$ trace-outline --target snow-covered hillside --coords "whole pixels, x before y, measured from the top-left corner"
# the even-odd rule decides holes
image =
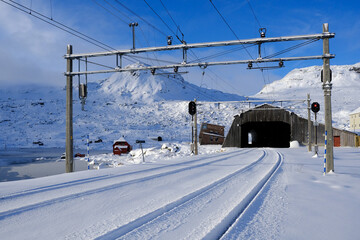
[[[230,94],[211,89],[201,88],[184,80],[184,79],[181,75],[158,70],[154,76],[148,71],[141,71],[117,73],[113,74],[109,79],[101,83],[101,91],[106,95],[110,95],[119,102],[124,103],[132,103],[136,102],[151,103],[157,101],[171,101],[175,100],[186,101],[190,101],[195,98],[201,101],[225,101],[244,100],[244,98],[234,94]],[[128,68],[138,68],[144,66],[140,64],[133,64],[126,67]]]
[[[153,75],[147,71],[116,73],[108,79],[95,82],[88,82],[88,96],[85,107],[85,111],[81,111],[81,105],[78,96],[77,84],[74,84],[74,144],[76,148],[86,148],[86,135],[90,134],[90,141],[102,140],[102,142],[93,144],[91,148],[106,149],[111,149],[113,141],[123,136],[133,145],[137,139],[146,139],[160,136],[166,141],[172,141],[181,142],[191,140],[191,117],[188,113],[188,102],[195,98],[203,104],[198,106],[199,116],[199,122],[209,122],[229,127],[235,114],[240,110],[236,104],[219,105],[215,103],[207,103],[211,101],[245,100],[240,96],[198,87],[185,81],[181,76],[163,72],[158,75]],[[3,133],[0,137],[0,148],[11,147],[29,147],[36,146],[33,142],[43,142],[45,147],[58,147],[63,148],[65,144],[65,103],[66,93],[65,88],[30,86],[23,86],[15,89],[6,89],[0,90],[0,126]],[[150,140],[145,144],[151,144]]]
[[[322,66],[314,66],[306,68],[295,69],[287,74],[284,78],[267,85],[257,94],[253,97],[268,99],[307,99],[307,93],[310,93],[312,101],[319,102],[321,107],[324,107],[324,96],[321,79],[321,72]],[[349,114],[360,106],[360,98],[359,94],[360,86],[360,63],[353,65],[343,65],[339,66],[333,65],[331,66],[332,74],[332,106],[334,126],[350,130],[349,125]],[[307,111],[303,105],[293,110],[297,113],[303,116],[307,116]],[[319,118],[320,122],[324,122],[323,109],[320,107]]]
[[[201,88],[185,81],[182,76],[164,72],[154,75],[147,71],[137,71],[135,72],[115,73],[109,79],[88,83],[88,97],[85,107],[85,111],[81,111],[81,105],[78,96],[77,84],[74,84],[74,144],[76,148],[86,148],[86,135],[90,134],[90,140],[101,142],[92,144],[92,148],[103,149],[111,149],[112,142],[123,135],[133,145],[137,139],[147,140],[147,147],[151,147],[152,142],[151,138],[160,136],[167,142],[189,142],[191,138],[191,117],[188,113],[188,102],[195,98],[199,101],[198,110],[198,123],[207,122],[225,126],[225,135],[233,120],[233,116],[250,107],[254,107],[254,104],[226,103],[222,101],[235,101],[244,100],[244,97],[209,89]],[[58,147],[63,148],[65,144],[65,103],[66,93],[65,88],[30,86],[22,86],[15,89],[0,89],[0,126],[2,133],[0,137],[0,148],[13,147],[29,147],[36,146],[33,142],[43,142],[45,147]],[[306,99],[307,92],[311,94],[312,101],[318,101],[323,107],[323,92],[320,80],[320,65],[306,68],[293,70],[282,79],[269,84],[260,92],[252,97],[256,98],[276,100],[297,99]],[[350,66],[331,66],[333,78],[332,104],[334,127],[349,129],[349,113],[359,107],[360,70],[360,63]],[[297,104],[285,102],[281,105],[302,116],[307,117],[306,103]],[[319,120],[323,123],[323,112],[321,107],[319,114]]]

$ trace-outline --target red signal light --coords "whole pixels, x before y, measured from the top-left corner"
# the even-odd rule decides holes
[[[316,113],[320,110],[320,106],[318,102],[313,102],[311,106],[311,110],[315,113]]]

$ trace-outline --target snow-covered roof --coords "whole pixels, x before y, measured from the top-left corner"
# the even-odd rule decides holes
[[[358,107],[358,108],[351,112],[350,115],[360,113],[360,107]]]
[[[116,145],[115,148],[123,149],[127,149],[129,147],[127,146]]]
[[[114,143],[119,142],[127,142],[124,137],[120,137],[119,139],[114,141]]]

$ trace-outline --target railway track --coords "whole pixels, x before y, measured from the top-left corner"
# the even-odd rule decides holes
[[[227,197],[226,191],[231,191],[237,183],[241,183],[247,177],[255,172],[260,171],[261,165],[268,164],[265,160],[269,157],[269,150],[263,150],[263,154],[255,161],[248,165],[205,187],[163,207],[114,230],[96,239],[146,239],[155,237],[158,239],[169,239],[173,237],[187,239],[219,239],[226,236],[227,232],[236,221],[241,218],[242,214],[260,193],[263,188],[270,180],[281,164],[283,158],[278,152],[276,161],[267,166],[267,170],[259,179],[259,180],[250,186],[246,195],[242,198],[237,203],[232,209],[228,210],[221,220],[209,230],[204,222],[200,223],[200,229],[196,231],[186,231],[197,225],[199,211],[210,213],[209,209],[218,206],[209,206],[216,202],[226,202],[223,196]],[[189,224],[189,228],[183,226]],[[174,231],[179,233],[174,235]]]
[[[215,155],[208,158],[202,158],[184,162],[146,169],[136,171],[110,175],[106,175],[82,179],[31,189],[6,195],[0,197],[0,219],[1,219],[41,207],[47,206],[61,202],[75,199],[112,190],[130,185],[166,177],[192,169],[200,168],[209,165],[227,161],[227,159],[240,154],[231,152],[222,155],[221,157]],[[240,155],[249,153],[249,150],[244,150]],[[5,207],[9,203],[10,203],[13,209]],[[18,203],[18,208],[13,208],[17,201]]]
[[[62,232],[67,239],[89,238],[108,239],[180,239],[217,239],[227,235],[226,233],[256,197],[276,172],[282,161],[281,155],[274,150],[268,149],[240,149],[226,153],[195,157],[180,161],[175,161],[164,164],[147,164],[121,171],[106,171],[101,175],[50,184],[46,184],[16,192],[4,194],[0,197],[0,226],[4,226],[8,229],[12,229],[12,223],[18,218],[29,218],[39,225],[43,221],[52,221],[56,232]],[[79,203],[83,212],[79,216],[91,220],[84,224],[77,221],[72,221],[70,216],[75,212]],[[31,220],[26,227],[33,228]],[[53,212],[45,216],[45,212]],[[66,226],[71,225],[70,231]]]

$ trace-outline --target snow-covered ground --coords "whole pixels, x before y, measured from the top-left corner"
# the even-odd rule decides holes
[[[3,239],[141,239],[215,239],[221,236],[225,239],[355,239],[359,236],[360,210],[360,167],[360,148],[335,148],[335,173],[323,176],[323,157],[313,158],[305,147],[284,149],[220,149],[216,152],[201,154],[197,156],[180,156],[164,160],[159,152],[157,160],[138,164],[128,164],[115,168],[77,172],[27,180],[0,183],[0,234]]]
[[[309,92],[312,102],[320,102],[320,111],[318,115],[318,119],[320,122],[324,122],[324,94],[321,81],[321,74],[322,66],[313,66],[308,68],[295,69],[290,72],[282,79],[267,85],[257,94],[254,97],[269,99],[305,99]],[[350,119],[349,114],[360,106],[360,98],[358,93],[360,88],[360,63],[352,65],[331,65],[332,75],[332,115],[335,127],[342,129],[351,130],[349,125]],[[307,117],[307,108],[303,105],[293,106],[292,111],[304,117]]]
[[[90,168],[101,170],[80,171],[68,174],[58,174],[65,170],[64,160],[59,159],[65,144],[65,90],[57,88],[26,86],[16,89],[0,89],[0,150],[0,173],[10,180],[38,177],[34,179],[0,182],[0,237],[6,239],[115,239],[216,239],[221,236],[225,239],[357,239],[359,234],[360,166],[360,148],[335,148],[335,172],[323,177],[323,148],[315,159],[305,148],[292,143],[290,149],[222,149],[218,146],[201,146],[199,156],[191,155],[189,144],[191,137],[191,119],[187,108],[189,100],[198,99],[198,123],[207,122],[225,126],[225,135],[233,120],[233,116],[253,107],[254,103],[225,102],[244,100],[244,97],[203,88],[187,83],[181,76],[172,74],[152,75],[146,72],[114,74],[110,79],[88,83],[89,95],[83,112],[74,87],[74,146],[85,154],[86,134],[90,134]],[[266,86],[262,91],[253,97],[273,100],[296,99],[305,99],[307,93],[322,105],[323,94],[320,81],[320,67],[316,66],[302,69],[295,69],[282,79]],[[333,114],[334,126],[349,129],[349,113],[359,107],[360,65],[356,64],[351,66],[332,66],[333,76]],[[113,141],[123,136],[135,148],[129,155],[115,156],[111,153]],[[277,103],[302,116],[306,116],[306,104],[285,103]],[[87,158],[76,158],[77,171],[87,169]],[[44,157],[34,155],[42,149],[57,148],[56,153],[52,152]],[[139,146],[134,143],[138,139],[147,140],[144,145],[145,163]],[[19,148],[24,153],[35,147],[34,153],[15,159]],[[319,120],[323,120],[323,113],[320,109]],[[162,136],[163,142],[156,141],[158,136]]]
[[[86,111],[82,111],[76,84],[74,84],[74,147],[80,149],[86,149],[86,137],[89,133],[91,142],[102,139],[102,143],[91,143],[91,149],[102,149],[111,151],[113,141],[123,136],[134,146],[137,139],[146,140],[145,147],[162,146],[150,139],[161,136],[165,142],[171,142],[182,143],[191,141],[191,117],[188,113],[188,102],[195,98],[199,101],[198,110],[198,123],[206,122],[225,126],[225,135],[229,129],[234,116],[259,103],[249,103],[228,102],[233,101],[245,100],[244,97],[209,89],[201,88],[187,82],[179,75],[168,74],[154,75],[144,71],[129,73],[116,73],[106,80],[89,82],[88,88],[89,92],[85,107]],[[0,126],[2,133],[0,137],[0,149],[26,147],[38,147],[34,142],[42,142],[44,148],[54,147],[65,148],[65,89],[51,87],[23,86],[18,88],[0,90]],[[318,120],[323,123],[323,93],[320,80],[320,73],[321,67],[314,66],[301,69],[295,69],[282,79],[265,86],[263,90],[253,97],[274,100],[283,100],[306,99],[307,92],[311,94],[311,99],[321,104]],[[332,106],[334,126],[350,130],[349,121],[349,114],[359,107],[359,97],[360,81],[359,64],[348,66],[332,66],[333,78]],[[306,103],[283,102],[274,104],[288,109],[302,116],[307,118],[307,107]]]

